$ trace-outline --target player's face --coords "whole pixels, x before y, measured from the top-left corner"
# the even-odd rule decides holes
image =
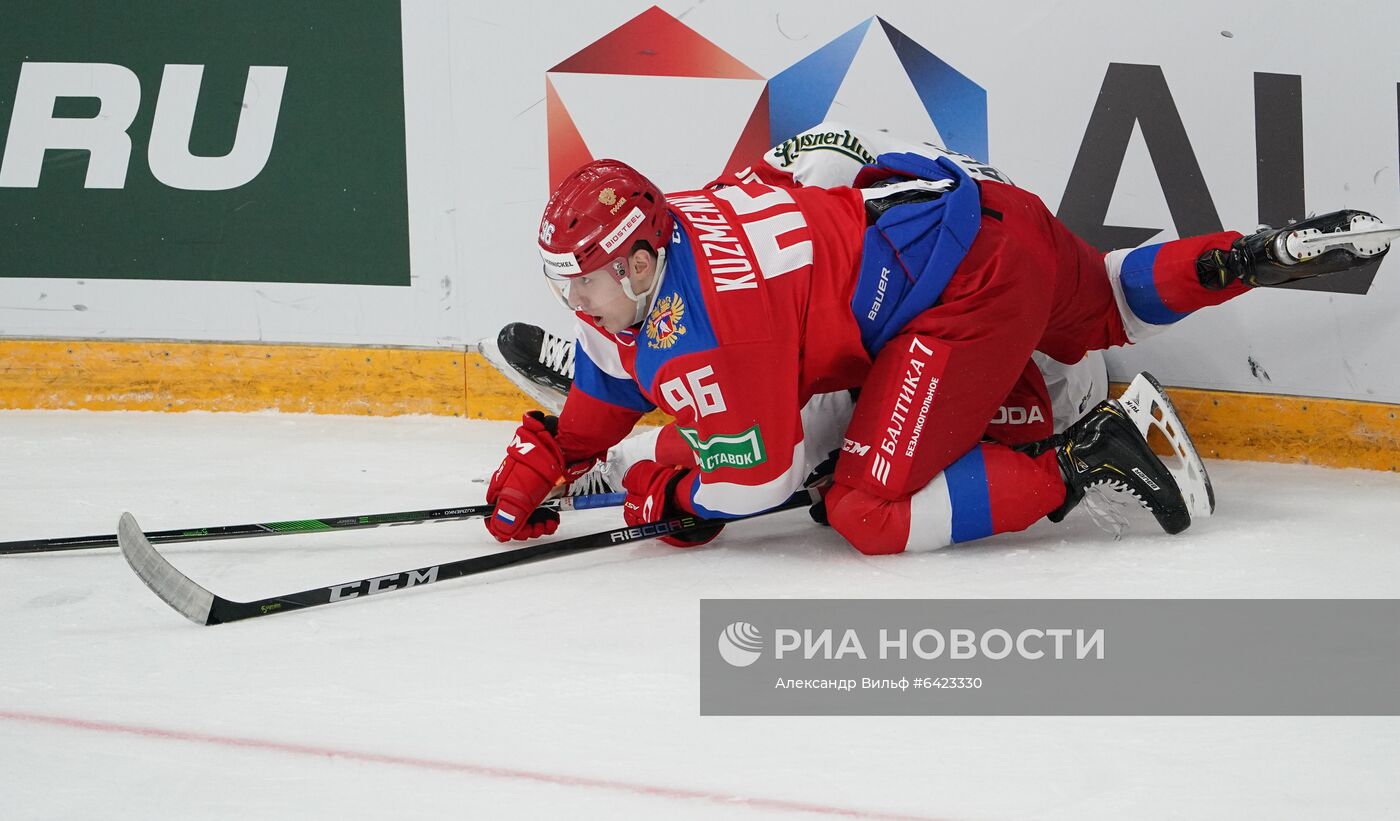
[[[609,332],[617,333],[633,325],[636,312],[636,304],[624,291],[620,280],[626,270],[620,260],[596,271],[568,279],[564,297],[571,309],[588,315]]]

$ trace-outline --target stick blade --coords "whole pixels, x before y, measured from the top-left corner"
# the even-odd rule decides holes
[[[155,550],[135,519],[129,512],[124,512],[119,520],[117,538],[124,557],[133,570],[154,593],[171,607],[197,624],[204,625],[208,624],[215,597],[208,591],[184,575]]]

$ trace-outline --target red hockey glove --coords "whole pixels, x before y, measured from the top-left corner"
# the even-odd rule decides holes
[[[555,533],[559,523],[558,512],[537,509],[565,474],[562,453],[555,439],[558,422],[556,417],[533,411],[526,414],[507,449],[506,456],[492,477],[486,493],[486,501],[496,507],[486,522],[486,529],[499,541],[522,540]]]
[[[693,514],[689,506],[689,500],[678,496],[677,489],[694,469],[663,465],[651,460],[643,460],[634,464],[624,476],[623,485],[627,493],[623,511],[625,520],[629,525],[636,526]],[[661,537],[661,541],[674,547],[696,547],[707,543],[715,538],[724,527],[721,523],[685,535]]]

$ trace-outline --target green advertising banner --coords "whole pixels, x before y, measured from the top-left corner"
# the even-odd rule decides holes
[[[77,0],[10,0],[0,32],[0,277],[40,277],[409,285],[409,262],[401,24],[399,0],[139,0],[130,3]]]

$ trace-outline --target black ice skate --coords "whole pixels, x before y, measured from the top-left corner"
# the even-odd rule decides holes
[[[1211,516],[1215,508],[1215,498],[1209,475],[1184,425],[1162,386],[1148,372],[1140,372],[1116,400],[1136,426],[1139,432],[1152,443],[1162,442],[1163,447],[1152,448],[1169,470],[1176,482],[1193,520]]]
[[[1129,495],[1152,514],[1167,533],[1176,534],[1186,529],[1191,523],[1190,507],[1171,472],[1149,446],[1147,440],[1125,408],[1114,400],[1105,400],[1067,430],[1036,447],[1027,448],[1029,453],[1043,452],[1045,446],[1053,447],[1066,485],[1065,503],[1047,516],[1052,521],[1059,522],[1085,498],[1086,491],[1104,486]]]
[[[1321,275],[1351,270],[1382,257],[1389,249],[1390,243],[1400,235],[1400,229],[1383,224],[1373,215],[1357,210],[1343,210],[1311,218],[1277,229],[1265,229],[1236,240],[1229,250],[1210,250],[1197,261],[1198,278],[1204,287],[1214,290],[1222,289],[1237,279],[1252,287],[1273,286]]]
[[[551,334],[536,326],[515,321],[503,327],[494,341],[484,339],[480,344],[481,352],[490,363],[510,381],[552,413],[559,414],[573,379],[575,355],[574,342]]]

